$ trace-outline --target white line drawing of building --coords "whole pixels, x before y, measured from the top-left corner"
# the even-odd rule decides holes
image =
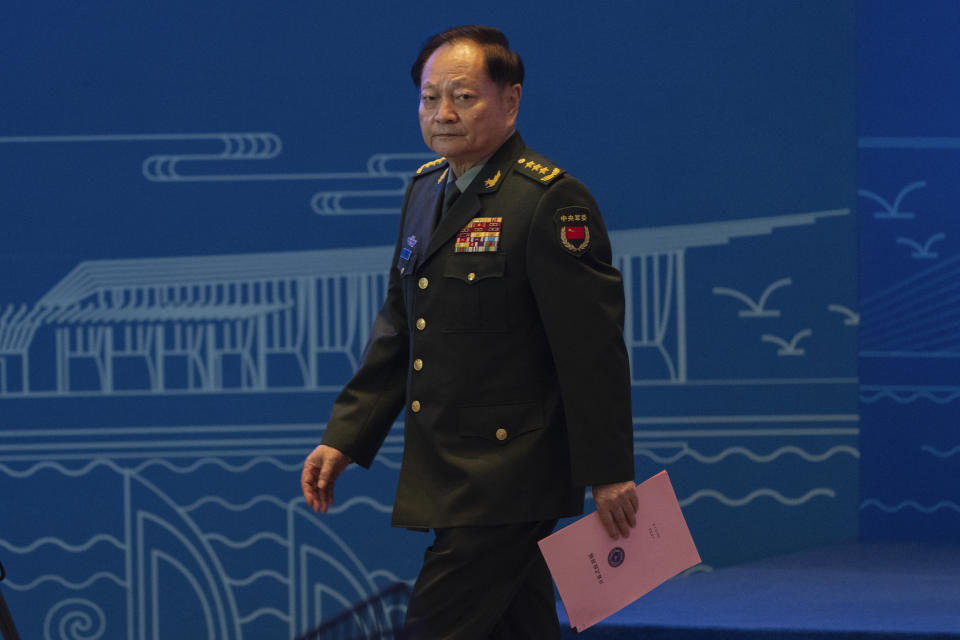
[[[49,314],[41,309],[36,307],[31,310],[25,305],[9,305],[0,315],[0,396],[4,395],[10,386],[8,381],[14,364],[19,362],[19,373],[20,387],[24,393],[29,392],[29,348],[36,332]]]
[[[373,320],[386,293],[386,275],[384,269],[392,250],[376,247],[317,251],[194,257],[95,261],[80,264],[38,302],[38,308],[48,310],[48,323],[56,327],[57,393],[71,391],[70,364],[78,358],[95,362],[101,393],[114,392],[114,366],[118,359],[138,358],[145,364],[149,377],[149,393],[164,393],[170,389],[168,368],[178,362],[184,391],[224,391],[224,360],[233,357],[238,389],[253,391],[270,389],[269,360],[285,355],[300,379],[295,386],[307,389],[319,388],[319,358],[326,354],[341,354],[354,369]]]
[[[385,297],[392,246],[311,251],[90,261],[79,264],[37,302],[32,311],[7,312],[0,321],[0,353],[20,357],[25,377],[20,392],[29,394],[29,344],[42,324],[53,328],[56,354],[56,395],[79,391],[71,373],[74,363],[91,363],[96,385],[83,389],[107,395],[120,391],[141,393],[251,391],[323,388],[324,358],[338,355],[355,371],[375,317]],[[819,220],[849,214],[845,209],[782,216],[610,232],[616,264],[623,274],[626,297],[625,339],[633,363],[635,354],[652,351],[663,363],[666,373],[649,379],[633,372],[634,383],[653,378],[681,384],[688,381],[685,253],[692,248],[727,244],[731,239],[767,235],[776,229],[813,224]],[[118,389],[116,370],[120,361],[140,362],[143,381]],[[4,374],[0,393],[11,394]]]

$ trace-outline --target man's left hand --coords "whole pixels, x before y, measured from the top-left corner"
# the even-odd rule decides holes
[[[617,540],[621,535],[625,538],[629,537],[629,530],[636,526],[636,515],[639,505],[635,490],[635,484],[631,481],[593,486],[592,491],[598,514],[603,525],[612,539]]]

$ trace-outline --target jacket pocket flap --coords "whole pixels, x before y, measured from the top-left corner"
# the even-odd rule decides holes
[[[443,276],[447,278],[455,278],[467,283],[477,282],[486,278],[503,277],[505,272],[505,254],[486,254],[468,255],[458,254],[447,261],[443,270]]]
[[[539,403],[525,403],[525,404],[461,407],[459,411],[459,422],[458,427],[460,435],[466,437],[476,437],[500,443],[505,443],[522,434],[541,429],[544,425],[542,409]]]

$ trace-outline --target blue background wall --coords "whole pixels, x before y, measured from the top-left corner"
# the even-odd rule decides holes
[[[349,470],[341,480],[335,512],[319,518],[304,506],[298,487],[300,461],[319,439],[334,395],[353,369],[381,297],[403,191],[411,171],[432,156],[420,141],[408,65],[425,36],[452,24],[481,21],[505,29],[529,70],[519,124],[526,141],[591,186],[603,211],[627,289],[638,479],[668,468],[705,563],[694,571],[857,537],[859,514],[871,535],[891,532],[859,495],[860,466],[871,497],[896,505],[871,469],[889,453],[884,435],[869,435],[870,461],[859,446],[855,18],[853,2],[689,2],[526,4],[474,11],[381,3],[101,2],[96,7],[46,2],[8,6],[0,23],[0,203],[4,222],[0,245],[0,555],[10,574],[3,587],[24,637],[287,638],[390,584],[414,579],[427,536],[388,528],[403,430],[398,423],[371,471]],[[935,181],[935,169],[869,178],[865,155],[863,187],[885,195],[914,180]],[[926,438],[955,469],[954,440]],[[903,135],[892,119],[868,134]],[[888,285],[863,274],[865,292]],[[377,612],[382,619],[403,617],[402,608]],[[877,253],[866,242],[864,266]]]
[[[957,431],[957,412],[960,400],[960,219],[957,214],[960,194],[960,84],[954,81],[960,69],[960,2],[919,3],[874,1],[863,3],[860,16],[859,107],[861,258],[861,343],[862,485],[861,524],[864,537],[950,542],[960,541],[960,438]]]

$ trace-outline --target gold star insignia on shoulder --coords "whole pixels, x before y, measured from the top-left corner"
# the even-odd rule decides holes
[[[517,160],[517,171],[542,184],[549,184],[565,172],[545,158],[535,155],[532,157],[528,155]]]

